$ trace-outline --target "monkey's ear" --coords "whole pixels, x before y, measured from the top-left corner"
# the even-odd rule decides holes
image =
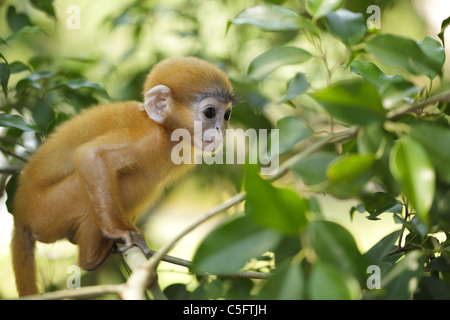
[[[158,85],[149,90],[145,93],[144,100],[144,107],[149,117],[155,121],[159,123],[163,123],[165,119],[170,108],[171,96],[171,89],[164,85]]]

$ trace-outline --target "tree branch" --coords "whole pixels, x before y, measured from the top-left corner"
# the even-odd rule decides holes
[[[120,284],[118,285],[100,285],[84,287],[79,289],[73,289],[63,290],[52,292],[21,297],[19,300],[50,300],[73,299],[77,298],[80,299],[85,299],[101,295],[113,294],[114,295],[120,296],[125,284]]]

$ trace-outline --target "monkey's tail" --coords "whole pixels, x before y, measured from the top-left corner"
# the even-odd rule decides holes
[[[35,256],[34,252],[35,250],[35,240],[31,232],[31,230],[15,222],[15,226],[11,243],[12,259],[16,282],[17,289],[20,296],[24,296],[39,293],[37,283]]]

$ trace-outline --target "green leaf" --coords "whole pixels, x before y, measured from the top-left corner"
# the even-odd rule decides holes
[[[20,116],[3,113],[4,114],[0,114],[0,126],[3,127],[8,127],[15,128],[19,129],[23,131],[29,131],[40,132],[39,128],[35,125],[30,124],[24,121]]]
[[[410,102],[408,103],[414,102],[409,98],[420,92],[422,89],[407,81],[401,76],[397,74],[392,76],[384,74],[376,65],[371,62],[366,62],[354,60],[350,65],[351,72],[361,75],[365,80],[377,86],[379,92],[383,101],[383,106],[387,109],[395,107],[397,103]]]
[[[442,42],[442,44],[445,48],[445,44],[444,35],[446,29],[450,24],[450,15],[447,19],[443,20],[443,21],[441,25],[441,30],[438,36]]]
[[[375,161],[374,155],[370,154],[363,155],[357,154],[351,154],[351,155],[343,157],[334,163],[329,167],[327,171],[327,175],[331,182],[335,182],[350,181],[358,179],[361,175],[367,172],[373,165]]]
[[[322,263],[314,267],[309,278],[308,290],[311,300],[356,300],[360,298],[361,294],[361,287],[356,279],[344,272],[329,265]]]
[[[443,280],[439,278],[425,276],[421,279],[419,287],[417,291],[414,295],[414,300],[450,300],[450,286]]]
[[[394,250],[396,248],[396,244],[402,231],[401,230],[397,230],[388,235],[384,237],[365,253],[366,258],[367,257],[371,264],[376,264],[385,259],[387,254]]]
[[[8,44],[4,39],[0,37],[0,46],[4,45],[8,45]],[[0,53],[0,57],[6,61],[5,57]]]
[[[0,63],[0,83],[2,87],[5,97],[9,96],[8,95],[8,84],[11,72],[10,73],[10,68],[8,64],[6,63]]]
[[[414,125],[411,131],[411,136],[414,140],[418,141],[427,152],[427,154],[433,165],[436,170],[436,177],[450,184],[450,150],[449,146],[450,136],[450,129],[446,127],[442,127],[436,124],[426,123],[420,123],[422,124]]]
[[[435,174],[433,167],[425,149],[417,142],[410,137],[406,136],[397,141],[391,151],[390,160],[390,168],[393,175],[402,185],[403,191],[411,205],[415,208],[417,213],[424,222],[429,222],[429,218],[428,213],[433,201],[435,190]]]
[[[39,10],[45,13],[49,16],[54,19],[56,19],[56,17],[53,4],[53,0],[31,0],[31,3]]]
[[[9,65],[11,73],[11,74],[16,73],[18,73],[24,71],[32,71],[30,67],[23,63],[19,61],[14,61]]]
[[[228,27],[231,23],[238,24],[249,24],[266,31],[286,31],[299,30],[301,26],[299,14],[296,11],[270,3],[264,3],[248,8],[239,13],[236,17],[229,22]]]
[[[295,98],[309,89],[310,85],[307,81],[304,73],[297,73],[295,77],[289,81],[288,86],[288,88],[286,96],[282,98],[279,102],[279,103],[283,103],[287,101],[291,100]]]
[[[253,219],[257,223],[262,226],[274,229],[286,235],[294,234],[307,224],[306,214],[309,209],[309,202],[304,198],[300,197],[297,193],[290,189],[275,188],[268,182],[260,177],[250,166],[246,172],[245,185],[245,190],[247,193],[247,199],[245,205],[245,210]]]
[[[330,12],[331,11],[335,10],[342,5],[342,0],[307,0],[306,7],[309,14],[315,19],[319,19],[319,18],[324,16]]]
[[[363,81],[347,80],[334,83],[328,87],[312,95],[326,111],[333,117],[348,124],[357,124],[366,125],[373,122],[384,122],[386,111],[382,108],[381,100],[376,89],[372,84]]]
[[[343,227],[333,222],[327,221],[311,221],[309,224],[307,229],[309,238],[313,247],[321,262],[327,264],[344,272],[352,275],[358,279],[361,283],[365,283],[367,263],[365,259],[358,250],[356,243],[352,235]]]
[[[386,293],[385,299],[402,300],[410,299],[413,293],[418,286],[420,278],[422,277],[425,259],[419,249],[406,254],[404,258],[394,265],[381,279],[381,288],[385,290],[387,294]]]
[[[418,94],[423,91],[423,88],[416,86],[410,82],[406,81],[401,82],[397,82],[387,83],[382,86],[379,91],[383,102],[383,106],[387,109],[392,109],[396,107],[405,103],[405,102],[411,104],[415,101],[414,97]]]
[[[387,83],[405,82],[404,78],[397,74],[395,75],[387,75],[382,72],[376,65],[371,62],[368,62],[355,60],[351,62],[350,67],[351,72],[361,75],[365,80],[375,85],[378,89]]]
[[[390,66],[403,68],[414,75],[424,75],[432,79],[437,75],[442,75],[442,66],[437,60],[441,58],[431,58],[423,52],[419,44],[408,38],[387,34],[382,34],[374,37],[369,40],[366,45],[368,52],[372,54],[383,63]],[[430,41],[426,41],[424,47],[430,45]],[[433,45],[433,52],[437,52],[437,50]]]
[[[15,212],[14,207],[14,199],[19,183],[19,181],[20,173],[16,173],[10,178],[5,188],[6,193],[7,195],[7,199],[5,203],[7,207],[8,211],[8,212],[13,213]]]
[[[270,277],[262,289],[257,299],[268,300],[301,300],[305,298],[304,294],[305,288],[305,278],[300,263],[296,262],[290,262],[279,267],[274,275]]]
[[[93,91],[99,92],[100,93],[106,97],[108,97],[108,95],[104,87],[101,85],[97,83],[92,82],[82,78],[76,78],[78,79],[73,79],[69,80],[59,83],[51,89],[64,88],[68,88],[76,91],[82,89],[87,89]]]
[[[202,242],[194,255],[193,262],[191,269],[194,272],[209,272],[217,274],[227,274],[235,272],[244,266],[249,260],[275,248],[281,239],[281,235],[277,232],[257,225],[247,217],[241,217],[220,226],[209,234]]]
[[[256,80],[262,80],[275,70],[280,67],[286,65],[298,64],[307,61],[311,57],[310,53],[302,49],[296,47],[286,46],[279,46],[271,49],[255,58],[250,64],[248,72],[249,76]]]
[[[335,153],[323,151],[324,152],[319,152],[299,161],[290,167],[295,176],[302,180],[305,184],[310,185],[315,185],[323,182],[327,180],[327,169],[330,163],[336,159],[338,155]]]
[[[445,51],[444,49],[438,41],[431,38],[427,36],[421,41],[417,42],[418,46],[420,47],[422,51],[428,58],[432,60],[441,68],[443,67],[446,57]]]
[[[55,118],[55,114],[54,110],[41,100],[37,100],[32,110],[32,115],[34,122],[38,125],[41,130],[41,132],[46,133],[49,126]]]
[[[22,36],[22,35],[31,34],[35,34],[40,33],[48,36],[48,34],[41,28],[37,26],[26,26],[8,36],[5,41],[8,42],[10,42]]]
[[[299,142],[310,136],[312,133],[310,129],[305,126],[302,120],[296,117],[291,116],[280,119],[277,124],[277,128],[279,129],[279,154],[285,153],[289,151]]]
[[[372,124],[361,128],[360,129],[356,140],[358,153],[363,155],[366,154],[374,154],[377,160],[375,171],[378,180],[385,185],[387,191],[392,194],[397,194],[401,191],[399,185],[391,174],[389,166],[389,159],[390,151],[394,143],[393,137],[383,129],[382,124]]]
[[[335,12],[331,12],[326,15],[326,20],[330,29],[331,33],[341,39],[343,43],[350,47],[358,44],[363,41],[364,38],[367,31],[366,22],[364,17],[362,13],[354,13],[345,9],[340,9]]]
[[[373,154],[360,155],[358,154],[352,154],[348,156],[343,156],[330,164],[327,170],[327,175],[329,179],[329,184],[325,190],[340,198],[350,198],[359,195],[365,185],[375,173],[374,166],[376,158]]]
[[[32,24],[29,18],[26,14],[22,13],[18,13],[16,12],[16,8],[13,6],[9,6],[6,13],[6,19],[8,23],[8,25],[11,29],[14,32],[18,31],[24,27],[27,26],[31,26]]]
[[[397,201],[392,195],[384,192],[374,192],[376,193],[364,195],[363,199],[364,205],[366,210],[370,215],[373,218],[390,209],[399,203]]]

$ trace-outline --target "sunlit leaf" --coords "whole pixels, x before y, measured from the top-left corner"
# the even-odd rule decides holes
[[[233,19],[229,22],[236,24],[248,24],[253,25],[265,31],[285,31],[298,30],[301,26],[299,16],[297,12],[293,10],[270,3],[261,3],[261,4],[245,9],[241,12]]]
[[[361,155],[357,154],[353,154],[347,157],[344,157],[332,164],[328,169],[327,174],[331,182],[351,181],[357,179],[361,175],[368,171],[373,165],[375,161],[375,156],[371,154]]]
[[[342,0],[307,0],[306,5],[307,10],[310,15],[314,17],[314,19],[317,19],[323,16],[336,9],[342,5]]]
[[[387,34],[382,34],[374,37],[369,40],[366,45],[368,52],[372,54],[382,62],[387,65],[402,68],[415,75],[425,75],[431,79],[432,79],[437,75],[441,75],[442,71],[442,65],[436,58],[431,58],[426,54],[422,50],[418,43],[408,38]],[[433,45],[434,51],[438,50]],[[430,45],[428,40],[425,44]]]
[[[296,47],[286,46],[279,46],[271,49],[255,58],[250,64],[248,72],[249,76],[256,80],[261,80],[268,76],[272,72],[278,68],[282,66],[287,65],[298,64],[306,61],[311,58],[311,54],[304,50]]]
[[[328,182],[327,191],[340,198],[347,198],[357,196],[359,196],[365,184],[372,178],[375,173],[374,165],[376,160],[375,156],[372,154],[361,155],[357,154],[351,154],[348,156],[342,156],[330,164],[327,169]]]
[[[291,171],[307,185],[313,185],[318,184],[324,182],[327,178],[327,170],[328,166],[332,161],[336,159],[338,155],[335,153],[323,151],[314,154],[298,162],[291,167]]]
[[[428,222],[429,218],[428,213],[433,201],[435,190],[435,174],[433,167],[425,149],[416,141],[409,137],[404,137],[396,143],[391,151],[390,162],[390,167],[393,175],[402,185],[404,193],[423,221]]]

